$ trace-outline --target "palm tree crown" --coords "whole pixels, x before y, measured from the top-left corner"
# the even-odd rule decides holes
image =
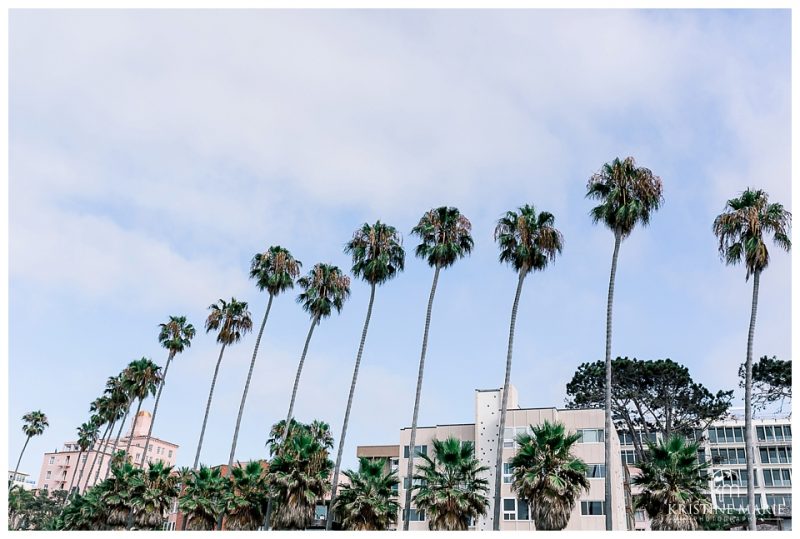
[[[474,455],[474,443],[467,441],[463,441],[451,437],[444,440],[433,439],[433,459],[427,455],[417,455],[422,461],[412,479],[420,483],[409,487],[416,491],[413,500],[417,510],[425,511],[428,517],[430,530],[467,530],[471,519],[476,519],[485,514],[488,509],[488,481],[483,476],[490,468],[481,465]]]
[[[396,499],[396,488],[399,482],[396,472],[386,472],[386,459],[371,459],[364,457],[359,457],[359,471],[347,470],[342,473],[349,478],[349,484],[345,486],[337,498],[335,509],[336,513],[342,515],[342,528],[349,530],[366,530],[379,531],[386,530],[392,524],[396,523],[399,506]]]
[[[520,496],[528,502],[537,530],[560,530],[566,528],[571,513],[581,492],[589,489],[589,482],[586,476],[587,466],[583,461],[572,454],[572,448],[579,438],[579,434],[566,434],[564,424],[545,421],[542,425],[531,427],[532,434],[522,433],[517,438],[520,449],[510,462],[513,478],[512,487]]]
[[[764,236],[771,234],[775,244],[788,252],[792,246],[788,233],[791,223],[791,214],[779,203],[769,203],[768,194],[762,190],[753,190],[748,188],[739,197],[728,200],[724,211],[714,221],[713,230],[719,241],[719,252],[722,259],[729,265],[735,265],[744,260],[747,272],[746,277],[765,269],[769,262],[769,255]]]
[[[123,384],[130,398],[143,400],[150,396],[155,395],[158,385],[161,381],[161,368],[148,358],[144,357],[130,363],[127,368],[123,371]]]
[[[412,233],[420,238],[421,242],[416,248],[415,253],[417,257],[426,259],[430,266],[444,268],[451,266],[459,259],[469,254],[474,245],[471,235],[471,223],[457,208],[444,206],[427,211],[416,226],[412,229]]]
[[[404,269],[405,252],[402,246],[402,239],[394,227],[377,221],[374,225],[364,224],[354,233],[353,237],[346,245],[344,251],[352,256],[353,263],[352,271],[355,276],[363,279],[370,284],[379,285],[391,279]]]
[[[293,287],[294,281],[299,274],[302,263],[294,258],[288,250],[280,246],[271,246],[266,252],[255,255],[251,262],[250,277],[256,280],[256,284],[260,291],[266,290],[271,295],[277,295]]]
[[[321,263],[317,263],[307,275],[298,279],[298,283],[303,290],[297,297],[297,302],[318,321],[331,315],[333,308],[339,313],[350,293],[350,279],[337,266]]]
[[[610,163],[604,164],[600,171],[592,176],[588,182],[586,198],[599,200],[600,204],[589,211],[594,223],[601,222],[622,238],[628,237],[638,222],[644,225],[649,224],[651,213],[659,209],[663,202],[662,181],[647,168],[637,167],[633,157],[628,157],[623,160],[616,158]]]
[[[160,329],[158,339],[162,347],[175,354],[181,353],[187,348],[191,346],[191,340],[194,338],[196,331],[193,325],[188,323],[185,316],[170,316],[168,322],[159,324]]]
[[[26,414],[22,417],[23,423],[22,429],[27,437],[40,436],[49,425],[47,416],[39,410],[33,411]]]
[[[500,247],[500,253],[499,260],[504,263],[509,263],[516,271],[526,273],[532,271],[545,269],[549,262],[553,262],[557,254],[561,253],[563,246],[563,236],[554,226],[554,217],[551,213],[544,211],[537,213],[534,207],[527,204],[519,208],[518,212],[508,211],[505,216],[499,219],[495,231],[495,238]]]
[[[231,298],[230,303],[222,299],[208,307],[211,311],[208,317],[205,324],[206,331],[218,330],[217,341],[222,344],[229,345],[238,342],[244,335],[252,330],[252,322],[247,302],[241,301]]]

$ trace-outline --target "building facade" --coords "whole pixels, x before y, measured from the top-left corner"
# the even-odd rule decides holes
[[[582,495],[574,509],[567,530],[605,530],[605,516],[604,489],[606,480],[611,480],[614,505],[611,509],[614,529],[622,530],[629,529],[626,515],[624,471],[621,458],[619,442],[616,432],[612,432],[612,469],[607,473],[604,463],[604,410],[590,409],[524,408],[519,407],[516,389],[509,385],[508,407],[503,447],[504,474],[501,493],[502,505],[500,530],[535,530],[527,503],[517,497],[512,488],[508,463],[517,451],[515,436],[545,421],[563,423],[568,431],[580,434],[579,442],[574,446],[574,454],[588,464],[590,469],[590,490]],[[486,515],[475,522],[471,529],[484,531],[493,529],[493,509],[497,440],[502,393],[501,389],[475,390],[474,423],[460,424],[445,424],[417,428],[416,449],[418,453],[431,454],[433,439],[444,439],[451,436],[475,443],[476,458],[490,470],[486,476],[490,486],[489,497],[490,505]],[[410,485],[406,473],[410,451],[410,427],[400,430],[399,445],[373,446],[358,446],[357,456],[387,459],[387,466],[397,470],[400,481],[397,498],[402,508],[397,522],[402,523],[406,490]],[[411,506],[410,530],[428,530],[428,523],[424,513]]]
[[[134,431],[130,430],[121,438],[115,447],[113,436],[109,443],[96,442],[88,452],[81,452],[76,441],[69,441],[64,444],[62,450],[45,453],[37,484],[38,489],[53,490],[67,490],[71,484],[83,492],[106,477],[113,453],[125,449],[130,438],[133,462],[140,463],[152,418],[151,413],[140,410]],[[146,462],[162,461],[170,466],[175,464],[179,445],[151,436]],[[95,465],[90,477],[89,471]],[[80,476],[80,485],[76,484]]]
[[[16,474],[12,471],[8,471],[8,478],[9,484],[13,487],[19,487],[25,490],[32,490],[36,487],[36,483],[34,480],[30,479],[29,474],[22,472],[17,472]]]

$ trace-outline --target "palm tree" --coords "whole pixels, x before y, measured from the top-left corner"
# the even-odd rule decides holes
[[[107,525],[113,530],[123,530],[130,527],[129,523],[133,516],[134,507],[142,485],[142,470],[135,467],[132,463],[125,461],[118,465],[111,466],[111,476],[103,482],[101,499],[107,510]]]
[[[322,499],[329,488],[328,479],[334,465],[329,458],[329,449],[333,446],[326,428],[314,430],[308,425],[296,424],[289,434],[279,445],[271,448],[274,456],[270,463],[268,478],[274,501],[274,509],[270,517],[273,529],[284,530],[305,530],[313,519],[316,502]],[[323,422],[317,425],[327,427]]]
[[[47,417],[43,412],[36,410],[28,413],[22,416],[23,423],[22,430],[26,436],[26,440],[19,457],[12,477],[9,481],[9,491],[13,485],[13,479],[16,479],[20,463],[29,442],[32,437],[41,435],[49,425]]]
[[[410,233],[419,236],[421,243],[416,247],[415,255],[426,260],[435,270],[427,307],[412,420],[409,457],[406,477],[411,477],[413,473],[417,424],[429,330],[434,297],[438,281],[440,270],[453,265],[457,260],[466,256],[470,253],[474,245],[471,235],[471,223],[457,208],[444,206],[427,211]],[[411,490],[406,488],[404,508],[409,509],[411,502]],[[403,530],[409,530],[410,512],[406,509],[403,525]]]
[[[372,312],[376,287],[391,279],[404,269],[405,254],[402,244],[402,240],[395,228],[378,221],[374,225],[364,224],[355,232],[351,241],[346,244],[345,252],[352,255],[353,263],[352,271],[355,276],[364,279],[370,286],[370,297],[354,368],[338,449],[331,494],[331,506],[335,505],[340,470],[348,424],[362,356]],[[328,518],[325,529],[331,530],[333,519]]]
[[[240,341],[243,336],[252,330],[252,322],[247,302],[239,301],[232,297],[229,303],[222,299],[208,307],[211,311],[205,323],[206,331],[218,330],[217,341],[222,345],[212,380],[194,462],[193,469],[198,468],[203,441],[217,377],[224,352],[227,346]]]
[[[613,301],[615,280],[620,243],[630,235],[637,224],[648,225],[652,214],[657,211],[663,202],[661,179],[645,167],[637,167],[633,157],[628,157],[623,160],[616,158],[610,163],[604,164],[600,171],[591,177],[587,186],[587,198],[598,200],[599,204],[589,212],[594,224],[601,222],[613,232],[615,241],[609,282],[606,321],[605,372],[605,465],[607,470],[611,469],[611,434],[613,427],[611,406],[611,348]],[[612,507],[611,481],[605,481],[605,507]],[[611,511],[606,511],[606,530],[613,530]]]
[[[760,277],[763,270],[767,268],[769,261],[769,254],[766,243],[766,236],[771,234],[773,242],[780,248],[788,252],[791,248],[791,241],[788,234],[791,223],[791,214],[780,203],[770,203],[768,195],[764,190],[753,190],[748,188],[739,197],[727,201],[724,211],[714,220],[713,231],[719,240],[719,254],[727,265],[735,265],[744,261],[746,269],[746,280],[753,275],[753,289],[750,321],[748,335],[745,368],[745,438],[748,481],[747,485],[748,505],[748,529],[756,530],[754,479],[755,446],[753,437],[752,414],[752,395],[753,367],[752,356]]]
[[[489,500],[486,494],[489,489],[489,481],[483,477],[489,468],[480,464],[479,460],[475,458],[473,442],[460,440],[450,437],[445,440],[433,439],[433,458],[427,455],[419,455],[423,461],[413,479],[418,484],[410,484],[406,491],[417,491],[413,499],[417,511],[424,511],[428,517],[430,530],[466,531],[471,520],[485,515],[489,507]],[[407,516],[409,512],[407,506],[405,511]]]
[[[520,449],[510,462],[513,480],[512,487],[519,497],[528,501],[537,530],[563,530],[568,524],[571,513],[582,491],[588,491],[589,487],[586,464],[572,453],[572,448],[579,438],[579,434],[566,434],[564,425],[560,423],[545,422],[537,427],[531,426],[532,434],[523,433],[516,438]]]
[[[99,443],[92,445],[95,449],[93,459],[82,490],[85,492],[87,488],[99,455],[104,451],[108,444],[108,438],[110,437],[118,411],[111,398],[106,393],[93,401],[90,405],[90,411],[94,413],[102,424],[107,425],[102,435],[99,439]],[[81,486],[79,481],[78,487],[78,491],[81,492]]]
[[[192,324],[187,323],[186,316],[170,316],[168,322],[159,324],[160,328],[158,339],[163,348],[167,349],[169,352],[155,401],[150,424],[140,464],[143,467],[149,447],[154,424],[158,410],[161,394],[164,387],[169,367],[176,354],[181,353],[187,348],[191,347],[191,341],[194,337],[196,332]]]
[[[395,497],[399,481],[396,472],[386,472],[386,459],[372,459],[359,457],[359,470],[347,470],[342,473],[349,479],[349,484],[344,486],[340,495],[335,503],[331,503],[332,511],[327,521],[332,521],[334,511],[342,516],[342,528],[349,530],[383,531],[396,522],[399,506]]]
[[[324,318],[329,317],[334,309],[339,313],[350,293],[350,279],[336,266],[318,263],[312,269],[307,276],[298,279],[298,283],[303,290],[297,297],[297,302],[301,304],[303,309],[311,315],[311,323],[298,366],[285,425],[284,440],[288,439],[288,432],[293,416],[293,411],[300,379],[305,359],[314,329]]]
[[[212,469],[202,465],[198,470],[191,471],[189,480],[185,483],[185,489],[179,501],[179,506],[184,516],[185,529],[194,530],[213,530],[218,519],[224,514],[225,504],[225,495],[228,489],[228,479],[222,476],[219,468]]]
[[[699,463],[697,456],[699,443],[695,442],[689,443],[684,437],[673,435],[657,444],[648,441],[649,458],[639,464],[640,473],[632,478],[632,484],[641,487],[641,492],[635,499],[636,508],[644,508],[651,520],[652,530],[694,530],[698,529],[695,511],[675,510],[684,507],[709,506],[707,469],[710,463]]]
[[[179,476],[173,473],[173,466],[165,465],[162,460],[149,464],[148,468],[142,472],[142,482],[133,501],[135,515],[133,520],[138,530],[161,530],[172,501],[179,495],[178,481],[179,483]]]
[[[81,463],[81,456],[91,448],[95,443],[99,434],[99,430],[103,420],[97,415],[92,415],[89,421],[81,425],[77,430],[78,438],[77,443],[79,447],[79,452],[77,460],[76,467]],[[77,475],[78,490],[80,490],[80,484],[86,465],[88,458],[87,454],[81,465],[79,474],[73,473],[68,492],[72,494],[74,483]]]
[[[501,496],[504,435],[508,402],[508,390],[510,380],[516,317],[524,279],[531,271],[542,271],[561,253],[563,245],[563,236],[554,226],[554,216],[548,212],[544,211],[537,213],[532,205],[523,205],[518,212],[509,211],[498,221],[495,231],[495,238],[500,247],[500,261],[511,265],[518,275],[518,281],[511,313],[504,384],[497,442],[495,481],[493,529],[497,531],[500,527],[501,511]]]
[[[264,253],[256,254],[251,262],[250,277],[256,280],[256,286],[262,291],[266,290],[268,294],[268,304],[256,340],[243,392],[234,432],[228,465],[229,470],[233,464],[243,412],[263,332],[269,315],[274,297],[294,287],[294,280],[299,274],[302,263],[294,258],[288,250],[279,246],[272,246]]]
[[[161,373],[161,368],[148,358],[144,357],[131,363],[126,370],[125,376],[125,380],[127,391],[132,399],[137,399],[138,403],[131,428],[131,433],[127,441],[125,452],[126,458],[130,458],[130,449],[136,426],[143,401],[147,398],[155,395],[163,380]],[[143,462],[147,455],[142,455]],[[134,464],[136,459],[131,459]]]
[[[126,378],[127,366],[119,375],[109,378],[107,382],[105,393],[110,400],[109,404],[112,424],[109,434],[109,440],[115,424],[121,418],[117,434],[110,452],[112,456],[116,454],[122,432],[129,414],[133,399],[129,392],[128,382]],[[97,483],[105,456],[105,452],[108,448],[108,443],[106,443],[103,453],[101,453],[99,466],[95,476],[95,483]],[[105,478],[107,478],[111,472],[110,464],[106,469]]]
[[[268,504],[269,490],[266,468],[263,461],[252,461],[243,466],[236,466],[231,469],[230,488],[226,497],[226,513],[225,528],[229,530],[238,530],[255,531],[263,524]]]

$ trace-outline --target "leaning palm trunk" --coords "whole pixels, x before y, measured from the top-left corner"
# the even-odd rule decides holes
[[[206,407],[202,426],[195,458],[193,467],[194,471],[198,469],[199,461],[205,432],[216,382],[220,366],[223,356],[226,344],[223,344],[216,365],[213,376]]]
[[[318,322],[319,318],[316,314],[312,319],[311,326],[307,335],[295,379],[291,398],[284,429],[283,438],[284,443],[288,440],[290,425],[293,415],[293,411],[299,384],[299,382],[307,352],[314,329]]]
[[[357,355],[351,384],[339,444],[332,485],[329,514],[326,523],[326,530],[331,530],[333,521],[333,509],[335,504],[341,463],[346,435],[359,369],[369,325],[375,296],[376,285],[372,283],[368,308]]]
[[[9,481],[9,490],[13,485],[13,481],[16,480],[18,469],[27,446],[31,437],[32,436],[27,436],[26,440],[24,444],[16,465],[13,476]]]
[[[760,270],[756,270],[754,274],[752,304],[747,346],[745,388],[745,437],[747,472],[748,530],[756,531],[757,527],[755,509],[755,502],[754,481],[755,477],[754,462],[756,452],[753,435],[752,412],[752,375],[753,371],[752,354],[757,308],[760,274]]]
[[[67,491],[67,497],[65,498],[65,502],[72,494],[73,487],[78,476],[78,473],[73,472],[69,487]],[[81,462],[81,457],[85,451],[80,450],[77,457],[76,464],[76,471]],[[85,465],[85,461],[81,467],[81,476]],[[80,479],[78,479],[78,484],[80,484]]]
[[[609,283],[607,307],[606,334],[605,359],[605,422],[604,445],[606,474],[610,478],[612,459],[611,434],[613,430],[611,393],[612,389],[612,372],[611,349],[613,302],[616,270],[620,245],[622,239],[620,232],[615,232],[615,242]],[[605,480],[605,518],[606,530],[611,531],[613,527],[612,512],[612,499],[611,480]]]
[[[410,437],[409,453],[406,477],[413,478],[413,467],[415,452],[416,433],[419,408],[424,371],[424,367],[433,302],[441,267],[437,265],[435,271],[427,308],[426,317],[416,390]],[[410,517],[410,511],[412,492],[412,482],[410,478],[409,487],[405,490],[405,496],[403,530],[407,531],[409,527]]]
[[[169,367],[175,355],[175,351],[171,350],[168,356],[164,371],[155,400],[152,416],[140,464],[143,469],[145,461],[152,435],[153,427],[158,409],[161,395],[166,379]]]
[[[519,272],[519,277],[512,309],[509,334],[506,365],[501,409],[497,442],[497,447],[495,477],[495,484],[493,520],[493,531],[500,531],[501,509],[501,499],[502,477],[504,434],[506,420],[511,369],[512,365],[513,345],[516,320],[519,302],[524,281],[526,274],[526,269],[522,268]]]
[[[266,311],[257,336],[251,361],[243,392],[234,432],[228,465],[228,473],[229,473],[234,460],[237,443],[245,404],[260,344],[260,343],[271,308],[274,295],[270,294]]]
[[[113,421],[107,425],[102,437],[100,438],[99,443],[95,449],[95,453],[84,485],[84,493],[88,488],[88,484],[89,482],[100,452],[102,451],[103,445],[108,443],[106,439],[110,434],[113,430],[114,423]],[[80,491],[80,480],[78,489],[80,493]]]
[[[119,442],[121,435],[122,431],[127,420],[129,414],[132,401],[130,401],[127,406],[116,436],[111,452],[110,459],[114,459],[113,458],[119,446]],[[101,454],[100,463],[97,473],[98,477],[102,466],[105,454]],[[111,462],[110,462],[105,474],[104,478],[108,478],[111,470]],[[97,481],[97,477],[95,477],[95,484]]]
[[[133,422],[131,428],[131,432],[128,438],[125,451],[125,458],[127,459],[128,455],[129,455],[133,437],[134,435],[136,425],[138,421],[139,414],[143,401],[140,397],[137,407]],[[146,457],[146,454],[143,454],[143,462]],[[135,459],[132,459],[132,461],[135,466]]]

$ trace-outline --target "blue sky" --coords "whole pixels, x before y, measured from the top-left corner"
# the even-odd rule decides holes
[[[566,384],[579,363],[603,358],[605,301],[613,237],[590,223],[584,192],[589,176],[614,156],[631,155],[663,178],[666,202],[647,229],[638,230],[622,244],[615,307],[613,353],[643,359],[671,358],[689,366],[693,376],[713,390],[735,388],[737,365],[743,361],[751,290],[743,269],[722,266],[710,225],[727,200],[748,186],[762,187],[790,209],[790,12],[785,11],[227,11],[12,11],[10,14],[10,329],[9,466],[13,466],[23,441],[18,418],[30,409],[44,410],[52,426],[30,444],[20,470],[38,475],[42,454],[70,440],[108,377],[143,355],[163,364],[166,355],[156,342],[157,324],[180,313],[201,329],[210,303],[233,296],[247,301],[257,322],[267,302],[246,277],[250,258],[270,245],[283,244],[309,269],[316,261],[351,267],[341,248],[360,223],[382,219],[405,233],[406,271],[378,291],[345,451],[345,467],[354,465],[356,444],[398,443],[398,429],[410,423],[425,306],[433,272],[413,255],[414,239],[407,234],[425,210],[444,204],[458,206],[474,225],[475,252],[442,274],[435,302],[419,424],[467,422],[474,416],[473,389],[501,386],[515,275],[499,263],[491,231],[502,212],[528,202],[552,212],[566,240],[563,254],[550,269],[527,280],[520,307],[512,378],[524,406],[563,406]],[[238,447],[240,459],[264,457],[267,428],[284,416],[309,317],[293,302],[296,292],[276,299],[258,359]],[[312,339],[296,406],[298,420],[327,420],[338,437],[369,287],[356,281],[343,313],[323,322]],[[178,465],[191,465],[217,351],[213,336],[200,333],[170,371],[154,433],[180,445]],[[225,353],[201,461],[216,464],[226,460],[254,339],[252,335]],[[771,265],[763,278],[754,354],[790,358],[790,258],[774,249]]]

